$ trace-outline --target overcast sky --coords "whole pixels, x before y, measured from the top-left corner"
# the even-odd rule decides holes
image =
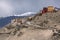
[[[52,6],[59,7],[60,9],[60,0],[0,0],[0,16],[8,16],[16,14],[21,14],[27,12],[38,12],[40,10],[44,7],[51,5]]]

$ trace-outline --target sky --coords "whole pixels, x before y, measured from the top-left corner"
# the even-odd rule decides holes
[[[37,12],[43,8],[43,7],[52,6],[60,8],[60,2],[59,4],[60,0],[0,0],[0,17],[2,17],[11,16],[15,14],[19,14],[19,15],[24,13],[27,12]]]

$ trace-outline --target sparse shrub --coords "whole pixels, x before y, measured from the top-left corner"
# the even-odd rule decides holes
[[[49,22],[46,20],[43,22],[47,24]]]
[[[24,34],[21,32],[16,36],[20,36]]]

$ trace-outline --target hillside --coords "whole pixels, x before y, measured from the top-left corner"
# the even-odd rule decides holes
[[[11,21],[12,20],[16,18],[24,18],[26,16],[10,16],[6,17],[0,18],[0,28],[1,28],[10,23]]]
[[[4,17],[0,17],[0,28],[1,28],[10,23],[11,21],[12,20],[18,18],[22,18],[26,17],[33,16],[37,13],[35,12],[25,12],[27,13],[23,13],[20,15],[16,15]]]
[[[56,12],[52,13],[54,12],[50,13],[48,13],[41,15],[39,14],[41,13],[34,15],[36,16],[33,16],[25,18],[17,18],[12,20],[11,23],[8,24],[4,27],[0,29],[0,40],[60,40],[60,11]]]

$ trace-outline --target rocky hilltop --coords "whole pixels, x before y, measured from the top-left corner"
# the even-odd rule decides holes
[[[42,15],[39,14],[41,13],[39,13],[34,16],[29,17],[25,18],[17,18],[12,20],[11,23],[8,24],[4,27],[0,29],[0,40],[60,40],[60,11],[56,12],[52,13],[54,12],[51,13],[46,13]]]

